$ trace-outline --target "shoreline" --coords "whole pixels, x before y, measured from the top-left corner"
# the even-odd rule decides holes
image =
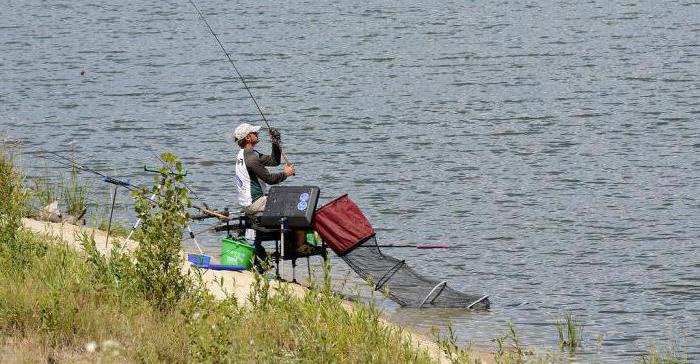
[[[105,231],[86,226],[79,226],[63,222],[59,223],[42,221],[26,218],[22,218],[23,227],[36,233],[54,236],[65,242],[70,247],[79,251],[84,250],[77,238],[80,234],[85,233],[93,235],[95,239],[97,249],[102,254],[108,253],[113,246],[111,242],[115,239],[119,240],[127,251],[133,251],[138,242],[110,235],[110,242],[105,245],[107,235]],[[237,272],[233,271],[219,271],[207,270],[202,273],[204,283],[209,291],[218,299],[222,299],[232,294],[242,305],[249,305],[248,298],[254,278],[252,273],[248,271]],[[380,323],[399,329],[410,341],[415,348],[425,350],[431,358],[440,363],[447,363],[451,362],[448,356],[443,352],[435,341],[409,327],[392,322],[381,316]],[[308,289],[300,284],[293,284],[277,281],[271,281],[271,287],[286,286],[295,296],[303,296]],[[485,349],[469,350],[471,357],[484,363],[495,363],[493,354]],[[188,272],[192,269],[185,252],[180,251],[184,261],[182,267],[183,271]],[[363,305],[363,303],[353,302],[345,300],[345,309],[352,310],[354,305]],[[223,284],[220,283],[223,278]]]

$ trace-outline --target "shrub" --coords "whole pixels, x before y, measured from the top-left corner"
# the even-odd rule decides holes
[[[184,176],[182,165],[173,154],[167,154],[160,155],[164,165],[155,179],[154,184],[150,191],[144,188],[134,192],[136,214],[141,221],[140,232],[140,243],[134,254],[136,279],[146,297],[154,301],[161,310],[171,307],[185,295],[191,286],[191,279],[181,271],[183,260],[180,254],[181,239],[189,218],[186,209],[192,205],[188,197],[188,190],[183,186]],[[154,196],[154,200],[150,200],[149,195]]]
[[[24,179],[22,175],[17,169],[14,164],[14,159],[12,153],[3,146],[0,149],[0,241],[3,245],[13,247],[16,242],[17,232],[22,223],[21,219],[25,215],[29,196],[22,186]]]

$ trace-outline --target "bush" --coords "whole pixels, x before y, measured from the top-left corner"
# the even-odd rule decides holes
[[[2,146],[0,149],[0,243],[11,247],[15,245],[17,232],[22,223],[21,219],[25,214],[27,209],[28,193],[23,189],[22,185],[24,178],[14,165],[14,159],[12,153]]]
[[[164,164],[154,182],[154,186],[149,191],[144,188],[134,193],[136,213],[141,222],[141,232],[139,245],[134,254],[136,278],[146,297],[154,301],[161,310],[171,307],[183,297],[192,286],[191,281],[181,270],[183,260],[180,254],[180,248],[181,240],[189,219],[186,209],[191,206],[188,196],[188,190],[183,186],[184,176],[182,165],[173,154],[164,154],[160,156]],[[149,195],[155,196],[154,200],[149,199]]]

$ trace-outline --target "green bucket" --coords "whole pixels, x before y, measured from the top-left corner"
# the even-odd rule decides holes
[[[250,269],[252,265],[252,259],[256,249],[244,238],[232,238],[228,237],[223,239],[222,238],[221,263],[223,265],[240,266],[246,269]]]

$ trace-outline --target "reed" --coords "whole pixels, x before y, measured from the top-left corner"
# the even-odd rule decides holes
[[[651,344],[649,348],[645,353],[641,355],[637,362],[641,364],[685,364],[690,363],[687,353],[680,350],[675,340],[673,340],[668,344],[659,350],[656,344]]]
[[[562,319],[557,319],[556,324],[558,333],[560,348],[567,351],[574,353],[577,349],[582,347],[582,340],[583,332],[582,323],[570,312],[565,312]]]
[[[41,209],[57,200],[59,194],[57,185],[51,181],[51,178],[49,174],[49,169],[47,163],[44,161],[41,175],[32,177],[29,179],[32,184],[30,188],[33,202],[37,209]]]
[[[88,188],[87,183],[80,181],[77,167],[74,164],[71,168],[70,176],[68,180],[63,180],[61,184],[62,188],[61,200],[63,201],[67,214],[73,217],[76,222],[84,217],[87,211],[87,200]]]
[[[469,347],[465,348],[457,344],[457,338],[454,332],[452,325],[450,324],[446,335],[440,335],[439,331],[435,331],[434,334],[435,340],[442,351],[448,358],[452,364],[482,364],[481,360],[477,358],[473,358],[471,353]]]
[[[516,333],[513,323],[509,320],[508,325],[508,330],[506,334],[497,337],[491,340],[497,345],[494,354],[494,359],[497,364],[517,364],[529,362],[535,357],[536,353],[532,350],[525,347]]]

